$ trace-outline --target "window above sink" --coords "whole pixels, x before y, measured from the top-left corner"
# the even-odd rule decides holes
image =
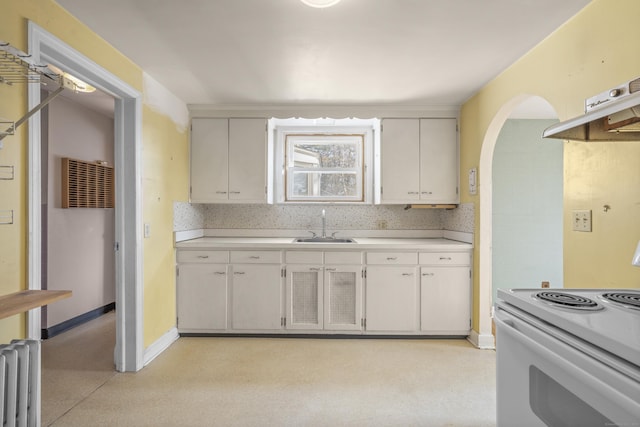
[[[373,200],[374,167],[373,162],[379,147],[379,131],[380,121],[376,119],[270,119],[269,124],[269,146],[275,171],[272,183],[275,203],[303,203],[307,204],[326,203],[370,204]]]

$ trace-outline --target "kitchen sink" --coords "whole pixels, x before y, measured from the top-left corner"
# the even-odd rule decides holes
[[[344,238],[322,237],[311,237],[309,238],[298,238],[294,239],[294,243],[356,243],[354,239],[348,238]]]

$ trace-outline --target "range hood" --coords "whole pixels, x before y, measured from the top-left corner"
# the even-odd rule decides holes
[[[590,98],[585,101],[585,114],[581,116],[550,126],[543,133],[543,138],[550,138],[585,141],[640,141],[640,77]]]

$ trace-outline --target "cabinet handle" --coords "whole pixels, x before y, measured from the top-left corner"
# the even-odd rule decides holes
[[[231,191],[228,193],[233,194],[240,194],[240,191]]]
[[[335,271],[338,269],[334,268],[325,268],[326,271]]]
[[[226,272],[220,272],[218,271],[213,274],[220,275],[226,275]]]
[[[389,261],[396,260],[397,260],[397,257],[387,257],[386,259]]]
[[[402,276],[413,276],[413,273],[402,273]]]
[[[210,257],[207,255],[198,255],[197,258],[202,259],[207,259]]]
[[[246,273],[244,272],[234,272],[234,275],[243,275]]]
[[[450,257],[441,257],[438,259],[443,260],[452,260],[452,258]]]
[[[317,267],[316,267],[312,267],[308,269],[311,271],[319,271],[322,269]]]
[[[225,191],[216,191],[216,194],[227,194],[227,192]]]
[[[422,194],[432,195],[433,193],[434,192],[428,191],[423,191]]]
[[[416,191],[409,191],[411,192],[407,192],[407,194],[416,194],[416,195],[420,193]]]
[[[260,256],[251,256],[248,258],[253,259],[260,259]]]
[[[436,274],[432,273],[423,273],[422,276],[433,276]]]

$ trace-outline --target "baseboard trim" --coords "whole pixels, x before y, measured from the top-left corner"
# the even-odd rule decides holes
[[[493,334],[479,334],[473,329],[470,334],[467,338],[469,342],[479,349],[486,349],[490,350],[495,349],[495,342]]]
[[[88,322],[116,309],[115,302],[114,302],[90,311],[53,326],[48,328],[41,329],[41,339],[48,339]]]
[[[178,331],[176,326],[168,331],[162,336],[148,347],[145,349],[144,354],[143,365],[145,366],[151,362],[159,355],[172,345],[179,337]]]
[[[388,340],[392,339],[403,340],[434,340],[455,339],[462,340],[467,338],[466,336],[454,335],[386,335],[382,334],[378,335],[344,334],[337,333],[333,334],[286,333],[245,333],[235,332],[231,333],[201,332],[181,332],[179,337],[214,337],[257,338],[272,338],[283,339],[292,338],[315,339],[350,339],[348,340],[361,339],[367,340],[376,339],[384,339]]]

